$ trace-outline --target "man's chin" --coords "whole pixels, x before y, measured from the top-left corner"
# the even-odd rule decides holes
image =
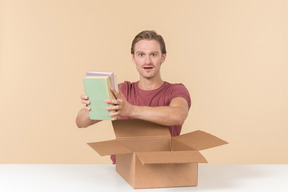
[[[142,71],[140,72],[138,71],[140,75],[141,76],[146,79],[152,79],[156,77],[158,73],[154,73],[156,72],[153,70],[149,71]]]
[[[155,78],[156,75],[150,74],[149,75],[145,74],[146,75],[142,75],[143,78],[148,79],[150,80]]]

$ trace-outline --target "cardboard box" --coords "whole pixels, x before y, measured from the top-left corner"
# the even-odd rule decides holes
[[[149,122],[135,119],[131,120],[117,120],[112,122],[116,138],[115,140],[104,141],[100,142],[88,143],[89,147],[90,146],[102,156],[116,154],[116,171],[134,188],[154,188],[188,186],[196,186],[198,181],[198,163],[207,163],[206,159],[201,154],[199,150],[207,149],[221,145],[226,144],[226,142],[212,135],[199,130],[178,136],[174,137],[171,137],[168,127]]]

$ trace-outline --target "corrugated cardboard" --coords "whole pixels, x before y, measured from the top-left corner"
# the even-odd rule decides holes
[[[191,186],[196,186],[198,181],[198,163],[207,163],[207,160],[203,157],[199,151],[200,150],[206,149],[226,144],[227,142],[212,135],[199,130],[178,136],[174,137],[171,137],[169,130],[166,126],[164,126],[141,120],[134,119],[132,120],[117,120],[112,122],[116,138],[115,140],[90,143],[87,144],[90,146],[102,156],[116,154],[116,171],[134,188],[151,188],[168,187]]]

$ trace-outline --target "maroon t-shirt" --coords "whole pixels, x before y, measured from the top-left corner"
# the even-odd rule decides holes
[[[158,88],[154,90],[141,90],[138,86],[138,82],[130,82],[126,81],[120,84],[119,83],[119,88],[126,98],[129,103],[133,105],[142,106],[149,106],[153,107],[158,106],[169,106],[173,98],[180,97],[184,98],[187,102],[190,109],[191,103],[190,94],[184,85],[179,83],[175,84],[171,84],[167,82],[165,82]],[[182,125],[178,126],[170,126],[169,129],[171,136],[177,136],[181,133]],[[114,165],[115,162],[115,157],[113,154],[111,157]],[[129,117],[121,117],[117,119],[129,119]]]

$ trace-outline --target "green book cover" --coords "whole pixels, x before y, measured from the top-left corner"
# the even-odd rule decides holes
[[[84,78],[83,77],[83,81],[85,93],[88,96],[90,103],[88,106],[92,109],[89,112],[90,119],[97,120],[114,120],[117,118],[115,117],[111,118],[108,114],[112,112],[105,109],[110,105],[104,102],[105,99],[113,99],[115,98],[111,91],[110,90],[111,86],[111,82],[109,76],[88,76]]]

